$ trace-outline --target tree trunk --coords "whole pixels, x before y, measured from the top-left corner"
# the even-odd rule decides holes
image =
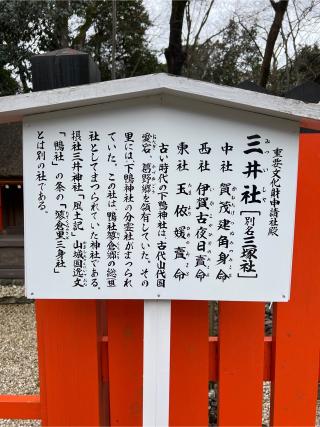
[[[26,68],[21,62],[20,62],[18,66],[19,75],[23,89],[23,92],[26,93],[30,91],[30,90],[27,83]]]
[[[181,75],[182,67],[186,59],[186,54],[182,47],[182,31],[184,14],[186,6],[188,0],[172,0],[172,9],[170,21],[170,28],[169,45],[165,52],[166,61],[167,61],[168,72],[175,75]]]
[[[269,78],[270,70],[270,66],[275,44],[282,24],[283,18],[287,8],[289,0],[280,0],[277,4],[274,0],[270,0],[271,5],[275,11],[275,16],[268,35],[265,49],[264,56],[261,68],[260,79],[260,86],[266,87]]]
[[[57,39],[57,48],[60,49],[69,47],[69,38],[68,23],[69,15],[68,17],[69,1],[67,0],[60,0],[56,2],[57,12],[55,24],[55,31]]]

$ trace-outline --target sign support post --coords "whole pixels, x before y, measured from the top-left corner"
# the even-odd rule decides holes
[[[169,425],[169,400],[170,366],[170,341],[171,319],[171,300],[144,300],[144,345],[143,378],[143,426],[147,427],[152,425],[157,427]]]

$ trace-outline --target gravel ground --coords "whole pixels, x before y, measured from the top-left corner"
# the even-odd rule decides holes
[[[269,426],[270,408],[271,385],[269,381],[265,381],[263,385],[263,401],[262,418],[262,422],[263,426]]]
[[[263,387],[263,426],[269,426],[270,406],[271,389],[271,385],[270,381],[265,381]],[[318,400],[317,405],[316,418],[315,427],[320,427],[320,400]]]
[[[36,341],[34,304],[13,304],[14,301],[23,301],[23,288],[20,286],[0,287],[0,320],[0,394],[39,394]],[[263,414],[263,426],[269,426],[270,398],[270,382],[265,382],[263,388],[264,393]],[[36,427],[41,425],[40,421],[32,420],[0,420],[0,427],[20,427],[29,426]],[[209,393],[212,410],[216,411],[215,394],[214,389]],[[320,427],[320,401],[318,401],[316,427]],[[213,419],[211,424],[214,425]]]
[[[20,299],[23,295],[23,290],[20,285],[16,287],[0,287],[0,322],[0,394],[39,394],[37,359],[34,309],[34,304],[3,304],[3,302],[12,302],[14,297]],[[11,427],[19,427],[30,426],[35,427],[41,425],[40,421],[34,420],[6,420],[0,420],[0,426]]]

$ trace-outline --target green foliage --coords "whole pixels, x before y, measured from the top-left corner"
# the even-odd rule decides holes
[[[279,69],[274,71],[271,77],[272,80],[276,86],[276,91],[280,94],[285,92],[295,86],[307,81],[314,81],[320,84],[320,46],[316,43],[312,45],[299,46],[296,57],[291,60],[289,64]]]
[[[112,2],[107,0],[49,0],[45,1],[31,0],[26,1],[14,0],[0,0],[0,94],[11,94],[20,91],[26,92],[30,90],[30,59],[32,55],[66,47],[70,47],[89,52],[98,63],[103,80],[109,79],[111,75],[112,29]],[[149,48],[146,38],[146,32],[150,25],[149,18],[141,0],[124,1],[118,0],[117,5],[116,64],[116,77],[120,78],[157,72],[158,62],[156,56]]]
[[[299,48],[296,59],[293,63],[293,70],[298,74],[299,83],[308,80],[314,80],[320,83],[320,49],[317,43],[311,46],[304,46]]]
[[[37,7],[41,2],[8,1],[2,0],[0,3],[0,47],[1,95],[7,95],[21,90],[28,91],[27,81],[30,77],[28,63],[27,63],[35,47],[35,41],[40,33],[40,13],[41,7]],[[17,80],[18,75],[20,78],[20,86]],[[27,18],[32,16],[32,21]],[[10,73],[8,67],[12,70]]]
[[[12,78],[11,75],[10,71],[9,71],[4,68],[0,68],[0,94],[1,96],[5,96],[10,95],[14,93],[17,93],[19,89],[19,86],[15,79]]]
[[[155,55],[148,49],[145,35],[150,23],[148,15],[144,8],[141,0],[134,1],[117,1],[117,29],[116,42],[117,46],[116,55],[116,74],[118,78],[128,77],[156,72],[158,63]],[[89,37],[86,48],[93,56],[99,64],[103,79],[109,79],[111,76],[111,59],[112,47],[111,43],[112,27],[112,3],[104,1],[95,1],[93,24],[94,34]]]
[[[260,67],[261,59],[261,55],[255,41],[257,33],[254,27],[247,29],[241,28],[241,26],[233,20],[230,20],[228,25],[221,35],[220,39],[214,41],[210,40],[202,44],[190,47],[188,61],[184,70],[185,74],[191,77],[221,84],[234,86],[247,79],[254,80],[257,78]]]

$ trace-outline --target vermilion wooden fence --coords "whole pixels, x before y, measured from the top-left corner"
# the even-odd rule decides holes
[[[320,133],[302,133],[300,139],[299,171],[291,297],[290,302],[274,304],[273,337],[264,337],[264,303],[225,302],[219,303],[219,337],[208,337],[208,306],[206,302],[172,301],[170,388],[170,426],[202,426],[208,424],[208,381],[218,381],[218,426],[259,426],[262,421],[262,394],[263,380],[271,380],[272,386],[270,426],[314,426],[319,376],[320,316]],[[143,301],[36,301],[40,382],[40,396],[0,396],[0,418],[42,419],[42,426],[125,426],[142,424],[143,332]]]

